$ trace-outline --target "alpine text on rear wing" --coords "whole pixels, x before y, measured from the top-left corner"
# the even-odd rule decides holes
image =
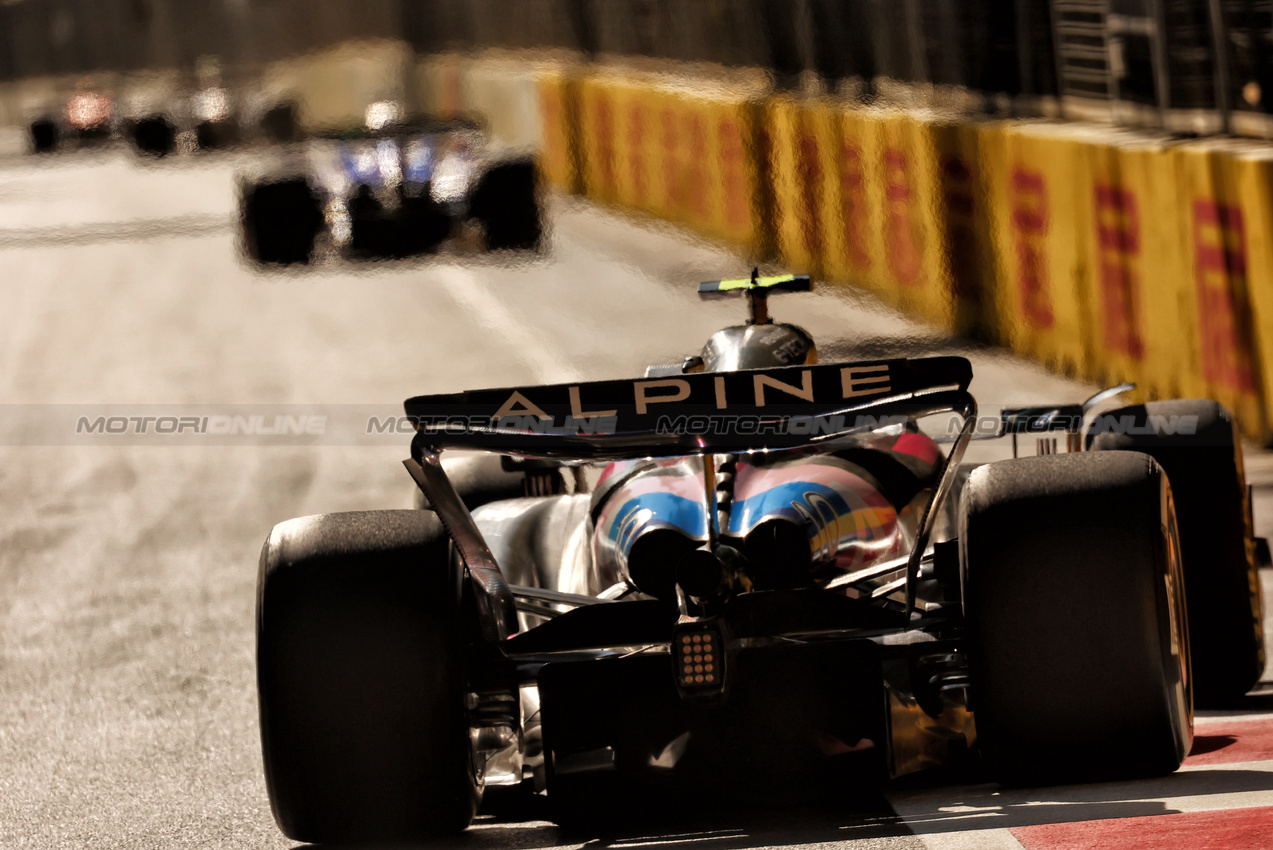
[[[418,430],[416,441],[434,448],[466,448],[549,457],[593,459],[788,448],[876,428],[911,417],[959,408],[972,378],[970,362],[963,357],[933,357],[771,368],[721,373],[702,372],[663,377],[479,390],[411,398],[405,404],[406,414]]]

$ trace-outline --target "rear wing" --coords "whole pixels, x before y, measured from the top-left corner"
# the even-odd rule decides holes
[[[975,425],[976,402],[967,391],[972,375],[969,361],[958,356],[688,374],[669,377],[511,388],[417,397],[406,401],[406,413],[417,429],[406,465],[458,549],[473,578],[484,638],[497,645],[517,632],[517,610],[511,590],[473,518],[441,466],[439,452],[446,448],[466,448],[542,457],[593,460],[735,452],[809,445],[850,433],[878,428],[893,416],[907,418],[955,410],[964,417],[964,427],[944,463],[938,484],[923,511],[907,566],[907,619],[913,614],[919,567],[932,527]]]
[[[963,357],[933,357],[758,369],[724,373],[688,373],[679,376],[480,390],[412,398],[404,404],[407,416],[417,429],[415,444],[429,449],[464,448],[550,458],[595,460],[792,448],[880,427],[888,421],[964,408],[972,375],[970,362]]]

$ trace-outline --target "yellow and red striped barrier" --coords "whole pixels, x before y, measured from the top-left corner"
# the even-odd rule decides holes
[[[759,238],[757,197],[762,165],[756,135],[758,103],[747,94],[734,94],[600,72],[581,80],[578,97],[581,176],[586,194],[602,202],[639,210],[685,225],[699,232],[745,246],[755,244]]]
[[[1213,142],[1181,144],[1177,149],[1177,178],[1181,196],[1175,212],[1185,217],[1184,240],[1187,269],[1192,273],[1194,302],[1197,319],[1198,368],[1206,394],[1232,408],[1248,432],[1267,437],[1267,419],[1260,384],[1259,349],[1255,342],[1252,310],[1248,221],[1255,209],[1242,209],[1234,150]]]
[[[866,287],[889,302],[949,330],[982,332],[992,314],[988,267],[989,231],[977,183],[979,131],[974,127],[957,127],[938,118],[891,110],[850,110],[827,101],[804,105],[790,98],[773,98],[767,106],[774,227],[778,252],[789,265]]]
[[[1081,308],[1079,284],[1086,231],[1074,225],[1085,214],[1077,209],[1085,186],[1090,184],[1081,139],[1057,125],[1005,125],[997,132],[986,134],[985,176],[997,274],[999,338],[1014,350],[1071,374],[1087,374],[1089,359],[1087,324]]]
[[[829,202],[827,178],[832,172],[834,132],[826,112],[807,108],[794,97],[774,97],[766,106],[765,123],[769,131],[766,168],[771,192],[771,219],[774,232],[774,245],[786,263],[794,268],[807,269],[817,277],[824,274],[826,224],[836,218]]]
[[[1268,406],[1273,397],[1273,149],[1265,146],[1241,151],[1231,161],[1234,172],[1233,183],[1236,187],[1236,206],[1241,216],[1242,238],[1245,250],[1239,267],[1244,274],[1251,313],[1251,327],[1255,360],[1259,366],[1259,387],[1265,400],[1265,427],[1273,431],[1273,411]],[[1237,237],[1231,235],[1228,244],[1232,245]]]
[[[1197,337],[1197,315],[1191,308],[1193,288],[1185,254],[1181,217],[1172,213],[1182,207],[1174,175],[1175,155],[1171,145],[1160,140],[1123,139],[1114,146],[1092,145],[1094,178],[1089,203],[1091,210],[1087,291],[1088,319],[1093,338],[1093,376],[1107,384],[1134,381],[1147,397],[1194,397],[1205,394],[1199,377],[1195,347],[1187,341]]]
[[[887,302],[940,327],[992,340],[1062,371],[1106,383],[1134,381],[1142,398],[1211,396],[1232,408],[1249,437],[1269,439],[1273,397],[1273,150],[1253,143],[1223,141],[1179,142],[1146,134],[1051,122],[979,122],[920,111],[853,106],[831,99],[712,89],[633,74],[592,72],[573,77],[540,74],[538,83],[546,172],[558,187],[576,186],[596,200],[664,218],[762,254],[775,253],[786,266],[871,290]]]
[[[570,192],[581,191],[580,185],[577,121],[577,83],[569,73],[562,70],[543,70],[535,77],[535,87],[540,115],[541,135],[540,168],[546,179],[559,189]]]
[[[937,181],[939,192],[935,214],[950,278],[953,330],[993,341],[998,339],[997,329],[1002,323],[998,313],[989,196],[985,189],[984,143],[1002,130],[997,124],[961,122],[949,119],[935,119],[929,125],[938,173]]]

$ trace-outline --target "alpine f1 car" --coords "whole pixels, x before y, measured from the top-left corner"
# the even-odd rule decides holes
[[[1054,783],[1170,773],[1191,749],[1194,705],[1238,700],[1259,679],[1264,663],[1255,552],[1239,442],[1229,412],[1211,401],[1155,402],[1095,416],[1095,403],[1003,411],[992,436],[1037,440],[1041,453],[971,468],[961,458],[979,429],[970,362],[953,356],[820,364],[808,333],[768,318],[768,294],[809,288],[808,277],[753,277],[702,285],[704,296],[746,294],[752,321],[716,332],[699,355],[636,379],[497,389],[412,398],[405,407],[417,430],[406,465],[421,493],[417,509],[328,514],[290,520],[273,528],[260,558],[257,661],[264,763],[275,820],[290,838],[310,842],[416,839],[462,830],[470,823],[486,787],[515,786],[541,794],[562,823],[585,817],[617,787],[640,788],[692,805],[712,792],[806,777],[899,776],[968,757],[1001,782]],[[956,423],[948,438],[921,429],[935,417]],[[454,448],[482,453],[441,461]]]
[[[270,264],[308,263],[321,245],[342,256],[355,259],[401,258],[434,252],[466,224],[473,223],[485,250],[538,249],[543,233],[535,158],[524,154],[504,154],[495,150],[476,126],[462,122],[400,121],[397,105],[385,102],[369,106],[366,126],[353,134],[312,139],[281,154],[282,161],[265,173],[240,181],[240,199],[243,248],[254,262]]]

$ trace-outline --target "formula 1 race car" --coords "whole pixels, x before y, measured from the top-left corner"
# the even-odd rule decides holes
[[[533,250],[539,247],[543,231],[534,157],[523,154],[499,154],[474,125],[461,122],[399,121],[397,105],[386,102],[369,106],[366,127],[354,133],[313,139],[283,152],[283,161],[263,174],[239,181],[243,249],[254,262],[269,264],[309,263],[321,243],[348,259],[402,258],[434,252],[466,223],[476,224],[485,250]]]
[[[753,276],[703,285],[704,296],[746,294],[752,321],[712,335],[702,354],[636,379],[486,390],[412,398],[405,407],[417,430],[406,465],[422,493],[417,509],[328,514],[290,520],[273,528],[260,558],[257,663],[264,762],[272,809],[283,833],[303,842],[421,839],[466,828],[486,788],[507,785],[542,794],[557,821],[576,824],[633,788],[688,807],[737,790],[862,775],[892,777],[972,758],[1000,782],[1054,783],[1164,774],[1177,769],[1192,745],[1194,705],[1238,701],[1263,672],[1261,604],[1241,450],[1229,412],[1211,401],[1160,401],[1095,416],[1096,403],[1002,411],[990,436],[1038,438],[1041,454],[969,468],[961,457],[980,429],[969,361],[953,356],[820,364],[808,333],[768,319],[768,294],[809,288],[809,278]],[[440,462],[451,448],[488,452]]]
[[[114,99],[96,86],[89,77],[79,82],[74,92],[67,97],[61,109],[51,110],[35,118],[28,126],[30,150],[38,154],[103,144],[119,135],[119,120]]]
[[[211,151],[231,148],[243,140],[240,112],[233,89],[216,84],[207,84],[187,94],[172,97],[158,109],[152,108],[137,115],[129,122],[129,135],[137,152],[145,156],[164,157],[180,152]]]

